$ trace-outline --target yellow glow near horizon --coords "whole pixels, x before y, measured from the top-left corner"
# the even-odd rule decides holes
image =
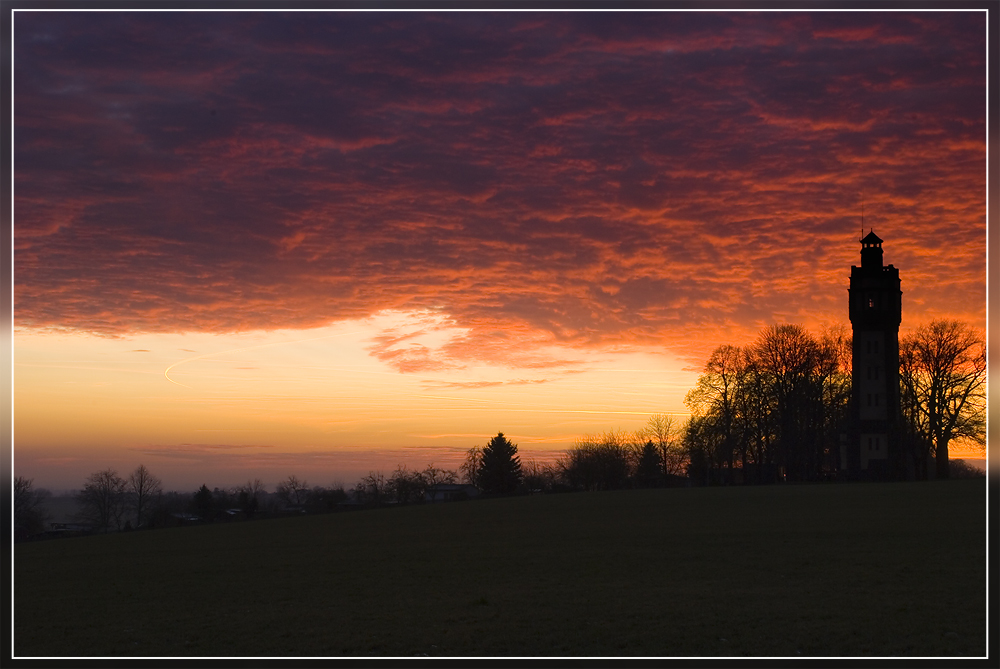
[[[530,368],[449,356],[446,347],[466,333],[441,316],[429,313],[383,312],[368,319],[342,322],[312,330],[257,331],[231,334],[144,334],[114,339],[73,333],[17,329],[14,335],[14,427],[17,471],[55,488],[108,465],[128,470],[140,461],[178,479],[177,486],[191,484],[181,466],[223,478],[227,467],[239,467],[238,481],[247,469],[281,479],[295,466],[324,469],[322,477],[336,476],[338,454],[351,456],[352,467],[362,470],[395,464],[374,455],[369,466],[363,462],[365,452],[393,451],[402,464],[419,467],[431,462],[454,465],[461,453],[501,430],[513,439],[527,457],[561,451],[583,435],[611,429],[636,429],[653,413],[684,413],[683,398],[698,377],[680,361],[656,350],[594,351],[549,346],[532,351],[536,361]],[[391,366],[396,354],[415,357],[427,370],[402,373]],[[376,346],[385,359],[372,354]]]

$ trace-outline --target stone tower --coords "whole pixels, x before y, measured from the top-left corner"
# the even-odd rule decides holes
[[[901,295],[899,271],[891,265],[883,266],[882,240],[872,231],[861,240],[861,267],[852,266],[849,293],[849,314],[853,331],[851,432],[841,459],[841,466],[846,467],[849,478],[884,479],[896,474],[901,460],[899,437],[899,327],[901,320]]]

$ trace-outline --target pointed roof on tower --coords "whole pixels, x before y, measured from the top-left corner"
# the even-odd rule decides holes
[[[880,244],[884,241],[876,235],[871,229],[869,233],[859,241],[863,244]]]

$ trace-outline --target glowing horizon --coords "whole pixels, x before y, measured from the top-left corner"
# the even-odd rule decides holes
[[[318,485],[398,464],[456,466],[463,452],[503,430],[527,457],[549,458],[587,433],[640,427],[650,413],[686,414],[683,399],[711,350],[723,343],[745,344],[771,323],[799,323],[814,333],[846,322],[849,267],[859,262],[861,218],[885,240],[885,261],[901,269],[904,333],[935,318],[954,318],[985,327],[986,179],[986,29],[984,12],[788,12],[521,13],[348,12],[256,13],[15,12],[14,20],[14,305],[13,342],[15,471],[51,488],[76,488],[87,474],[110,465],[126,471],[143,462],[173,487],[228,485],[259,475],[270,485],[292,473]]]
[[[526,369],[471,362],[450,368],[442,361],[432,371],[404,373],[369,352],[375,342],[388,336],[407,342],[404,354],[417,350],[426,363],[460,332],[435,315],[392,312],[309,331],[258,331],[228,335],[154,334],[99,339],[74,333],[15,332],[17,397],[15,420],[21,475],[65,469],[57,478],[71,481],[83,467],[105,461],[121,470],[138,461],[191,485],[183,470],[212,471],[229,486],[249,477],[273,478],[272,484],[294,472],[294,461],[326,461],[326,478],[335,478],[339,463],[342,477],[395,466],[456,465],[466,450],[502,430],[518,443],[525,459],[549,460],[603,421],[606,429],[637,429],[654,413],[687,414],[681,400],[698,375],[663,354],[650,351],[575,351],[577,356]],[[80,437],[81,426],[102,426],[99,440]],[[79,446],[63,455],[60,445],[76,440]],[[372,451],[370,467],[359,461]],[[240,469],[240,474],[224,474],[226,467]],[[81,446],[87,456],[72,455]]]

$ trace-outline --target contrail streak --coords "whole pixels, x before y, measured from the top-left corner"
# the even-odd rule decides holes
[[[414,397],[424,399],[438,399],[480,403],[476,406],[439,408],[434,410],[438,411],[451,410],[478,410],[482,404],[504,405],[504,411],[515,412],[540,413],[568,413],[601,414],[649,415],[657,413],[664,413],[668,415],[690,415],[690,412],[637,411],[623,410],[562,409],[553,405],[540,405],[534,404],[535,408],[511,408],[525,406],[525,403],[517,403],[500,400],[494,400],[445,396],[425,395],[410,395]]]
[[[169,371],[183,364],[212,356],[229,354],[243,352],[268,347],[289,344],[293,344],[319,340],[359,333],[360,331],[353,331],[355,332],[342,333],[289,341],[274,342],[247,347],[203,354],[179,361],[167,367],[163,372],[165,379],[176,385],[191,389],[191,387],[176,381],[169,377]]]

